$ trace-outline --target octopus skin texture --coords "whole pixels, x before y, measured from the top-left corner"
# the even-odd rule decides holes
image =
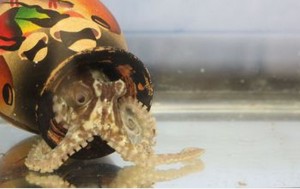
[[[203,150],[196,148],[187,148],[176,154],[155,154],[153,148],[155,144],[156,128],[156,123],[154,118],[144,105],[135,98],[130,96],[126,96],[126,83],[120,79],[116,81],[109,81],[100,73],[96,71],[90,71],[90,79],[74,80],[69,80],[66,85],[57,90],[58,91],[53,97],[53,105],[52,109],[55,114],[54,122],[67,130],[66,135],[54,149],[50,148],[44,140],[39,141],[30,151],[24,164],[31,170],[38,171],[42,173],[51,173],[57,169],[74,154],[87,146],[89,142],[93,141],[95,136],[99,136],[111,147],[126,161],[133,162],[136,166],[151,167],[162,164],[167,164],[191,160],[197,158],[202,154]]]

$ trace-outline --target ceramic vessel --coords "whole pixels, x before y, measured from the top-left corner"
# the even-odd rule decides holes
[[[116,20],[107,8],[99,0],[48,0],[5,0],[0,2],[0,115],[9,122],[18,127],[34,133],[41,134],[44,139],[51,147],[55,147],[62,139],[67,131],[53,121],[52,100],[56,92],[75,80],[86,80],[88,70],[96,70],[104,81],[116,81],[120,79],[125,82],[127,90],[125,96],[131,96],[137,99],[150,109],[153,93],[151,79],[149,73],[140,60],[128,51],[124,37]],[[77,157],[91,158],[104,156],[114,151],[99,137],[84,149],[77,153]],[[78,96],[78,101],[82,100],[82,96]]]

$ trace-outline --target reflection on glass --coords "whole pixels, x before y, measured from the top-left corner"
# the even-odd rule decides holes
[[[189,162],[182,162],[182,165],[179,169],[178,166],[161,169],[154,167],[127,166],[122,168],[112,164],[104,158],[96,160],[84,161],[69,160],[66,164],[53,174],[42,174],[30,171],[25,167],[24,162],[29,150],[39,137],[31,137],[21,142],[9,150],[0,160],[0,187],[49,187],[47,188],[56,187],[66,188],[73,187],[112,187],[116,188],[123,187],[153,187],[158,182],[168,181],[183,177],[189,174],[198,172],[203,169],[203,164],[201,160],[196,160]]]

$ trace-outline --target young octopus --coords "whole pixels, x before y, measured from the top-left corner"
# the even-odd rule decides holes
[[[55,114],[55,120],[58,124],[63,126],[67,131],[66,135],[58,145],[53,149],[47,145],[47,143],[42,140],[31,149],[24,164],[31,170],[38,171],[42,173],[51,173],[60,167],[71,156],[87,146],[89,142],[92,142],[95,136],[100,136],[111,147],[126,161],[133,162],[136,166],[151,167],[163,164],[167,164],[191,160],[197,158],[202,154],[203,150],[196,148],[187,148],[178,153],[172,154],[155,154],[153,148],[155,144],[156,126],[155,120],[145,106],[134,98],[126,95],[126,84],[121,79],[116,81],[109,81],[101,74],[94,71],[90,73],[93,83],[80,80],[70,82],[59,89],[57,91],[53,98],[53,111]]]

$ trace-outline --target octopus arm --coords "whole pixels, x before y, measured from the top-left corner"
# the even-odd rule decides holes
[[[38,144],[33,147],[29,153],[25,161],[25,165],[31,170],[38,171],[42,173],[50,173],[57,169],[71,156],[76,152],[83,148],[87,146],[88,142],[93,141],[93,136],[92,132],[82,130],[78,129],[78,130],[72,133],[68,133],[58,146],[52,149],[42,140],[38,142]]]
[[[192,160],[197,158],[202,154],[203,150],[196,148],[189,148],[174,154],[155,154],[153,148],[155,144],[156,128],[155,120],[151,114],[144,105],[137,100],[131,97],[127,97],[119,98],[124,95],[125,85],[123,81],[118,81],[108,84],[104,84],[101,88],[102,92],[88,120],[81,122],[74,122],[68,130],[67,134],[59,144],[52,150],[44,141],[40,141],[29,153],[25,163],[29,169],[42,172],[52,172],[57,169],[71,156],[76,152],[87,146],[88,142],[92,142],[94,136],[100,136],[109,145],[119,153],[124,160],[133,162],[135,165],[145,167],[154,167],[161,164],[168,164]]]
[[[107,141],[109,145],[113,148],[121,155],[124,160],[133,162],[137,165],[144,166],[149,166],[151,167],[162,164],[168,164],[191,160],[199,157],[203,153],[203,149],[193,148],[187,148],[178,153],[172,154],[155,154],[153,148],[155,144],[156,126],[155,120],[152,115],[148,112],[146,107],[135,99],[128,97],[130,98],[123,99],[120,103],[119,110],[122,124],[121,126],[115,125],[111,125],[107,128],[111,128],[109,133],[104,127],[98,127],[103,129],[99,129],[98,133],[103,139]]]

